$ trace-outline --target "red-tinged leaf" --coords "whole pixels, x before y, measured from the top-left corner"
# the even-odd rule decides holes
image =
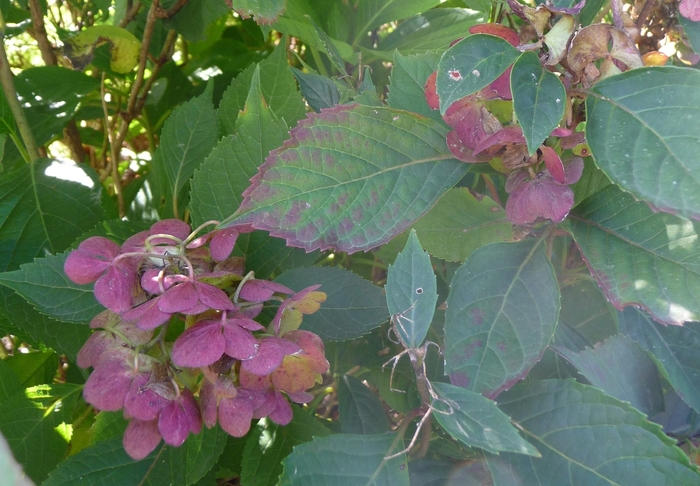
[[[311,250],[332,248],[350,252],[376,247],[402,231],[431,207],[447,188],[455,184],[469,168],[453,158],[446,146],[444,126],[433,120],[408,112],[386,108],[351,105],[335,107],[310,116],[290,132],[292,137],[280,148],[272,152],[244,194],[245,198],[238,212],[223,222],[222,227],[249,223],[255,228],[270,231],[271,235],[285,238],[289,245]]]
[[[518,34],[511,29],[501,24],[488,23],[486,24],[481,24],[475,25],[469,28],[469,32],[472,34],[490,34],[501,38],[507,41],[516,48],[521,43]]]

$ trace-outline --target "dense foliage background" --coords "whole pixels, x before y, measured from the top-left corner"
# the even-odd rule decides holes
[[[7,484],[250,485],[698,485],[697,450],[700,427],[700,81],[700,3],[696,0],[507,2],[479,0],[0,0],[0,85],[0,336],[0,468]],[[141,372],[138,393],[149,391],[188,417],[183,434],[177,419],[150,427],[153,447],[134,452],[134,414],[94,393],[109,389],[111,373],[133,383],[141,361],[159,365]],[[277,403],[222,417],[225,400],[252,395],[256,375]],[[125,297],[112,276],[137,234],[143,235]],[[225,318],[234,309],[257,358],[243,354]],[[198,307],[179,306],[165,279],[189,284]],[[119,372],[100,365],[103,350],[134,358]],[[142,333],[164,323],[142,320],[147,303],[166,323],[156,338]],[[197,250],[188,232],[208,222],[212,232]],[[218,344],[196,340],[205,325]],[[234,250],[213,238],[225,234]],[[211,294],[225,297],[217,308]],[[297,358],[300,368],[284,368]]]

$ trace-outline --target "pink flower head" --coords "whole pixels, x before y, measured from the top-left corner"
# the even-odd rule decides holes
[[[236,227],[232,227],[219,230],[215,230],[195,239],[187,245],[188,250],[200,247],[209,242],[209,247],[211,258],[217,262],[222,261],[229,257],[235,245],[239,232]]]
[[[219,360],[224,353],[234,358],[243,360],[250,359],[258,353],[258,341],[250,332],[264,329],[264,327],[251,319],[243,316],[227,317],[224,312],[219,319],[203,319],[183,332],[177,339],[174,344],[171,355],[173,361],[177,366],[194,368],[208,366]]]
[[[300,346],[302,352],[286,355],[280,365],[272,372],[270,376],[273,387],[278,390],[293,394],[302,392],[315,386],[317,375],[328,372],[329,364],[325,357],[324,346],[322,341],[316,334],[306,331],[297,330],[286,333],[284,338]]]
[[[131,419],[125,431],[123,438],[123,445],[125,450],[130,457],[135,460],[141,460],[148,456],[158,445],[161,440],[161,435],[158,429],[158,420],[143,421],[136,419]]]
[[[265,280],[253,279],[245,282],[240,290],[239,297],[250,302],[263,302],[269,300],[275,293],[292,294],[295,292],[284,285],[274,282]]]
[[[206,379],[200,391],[200,400],[204,422],[210,429],[218,422],[224,431],[235,437],[242,437],[248,432],[250,426],[257,400],[254,392],[244,389],[236,389],[228,377],[219,377],[214,385]]]
[[[241,369],[253,374],[263,376],[269,374],[281,364],[285,356],[291,354],[299,352],[301,349],[298,345],[285,339],[274,337],[265,337],[260,340],[258,351],[251,359],[243,360],[241,364]]]
[[[68,255],[64,265],[64,271],[71,280],[78,284],[87,284],[95,281],[94,293],[97,300],[107,308],[117,313],[125,311],[131,307],[133,300],[133,295],[136,285],[136,270],[133,262],[126,259],[119,259],[115,264],[114,259],[120,254],[120,246],[106,238],[97,236],[86,239]]]
[[[535,179],[531,178],[527,170],[519,170],[511,173],[506,183],[506,191],[510,193],[506,206],[506,213],[509,220],[516,225],[526,225],[534,223],[539,219],[548,219],[555,223],[559,223],[565,219],[574,203],[574,193],[568,185],[576,182],[581,177],[583,169],[583,162],[581,158],[575,156],[564,168],[564,180],[560,182],[556,180],[550,171],[546,169],[538,173]]]
[[[85,400],[99,410],[110,411],[120,410],[124,405],[124,401],[134,378],[144,371],[135,370],[133,360],[133,351],[126,350],[99,363],[87,379],[83,392]]]

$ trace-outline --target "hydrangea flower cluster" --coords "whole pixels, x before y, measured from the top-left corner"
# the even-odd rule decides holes
[[[506,190],[510,195],[506,205],[506,215],[512,223],[523,226],[532,225],[548,219],[556,223],[563,221],[574,204],[574,194],[569,185],[578,181],[582,174],[583,162],[580,157],[574,157],[565,164],[553,148],[543,145],[530,157],[522,129],[517,125],[504,126],[489,109],[489,102],[495,100],[512,100],[510,85],[510,67],[505,72],[489,85],[477,92],[454,102],[446,111],[443,119],[452,129],[447,136],[447,145],[455,158],[468,163],[481,163],[488,162],[497,157],[501,160],[503,170],[509,174]],[[497,24],[481,24],[468,29],[471,34],[484,33],[500,37],[516,47],[521,43],[518,34],[507,27]],[[560,138],[561,148],[572,148],[584,142],[581,131],[577,133],[565,128],[556,128],[550,136]],[[429,106],[435,110],[440,109],[440,101],[436,89],[436,71],[429,78],[425,86],[425,95]]]
[[[199,434],[203,422],[208,428],[218,424],[229,434],[239,437],[248,433],[252,419],[266,417],[281,425],[287,425],[292,419],[292,409],[286,397],[297,403],[307,403],[313,396],[307,392],[329,368],[321,339],[311,332],[299,330],[303,315],[315,312],[327,296],[316,285],[297,292],[275,282],[255,279],[253,273],[244,274],[243,259],[230,256],[239,233],[252,231],[246,227],[215,230],[198,237],[188,224],[178,220],[164,220],[129,238],[121,246],[105,237],[86,238],[66,259],[64,272],[76,284],[94,283],[94,296],[107,309],[92,320],[90,327],[96,330],[80,350],[77,360],[79,367],[94,368],[84,387],[84,399],[98,410],[122,412],[129,421],[123,440],[126,452],[135,459],[145,458],[163,440],[169,445],[180,446],[190,433]],[[281,304],[267,328],[255,320],[269,300]],[[169,325],[179,319],[185,322],[185,330],[170,343]]]

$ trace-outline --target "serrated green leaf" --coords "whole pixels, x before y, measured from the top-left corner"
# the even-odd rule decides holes
[[[168,18],[162,20],[164,34],[167,29],[173,29],[183,36],[187,41],[192,42],[204,41],[206,39],[207,29],[212,23],[230,11],[225,2],[186,2],[176,14]],[[160,27],[157,22],[156,27]]]
[[[304,117],[306,109],[288,65],[286,54],[286,40],[282,38],[274,51],[265,59],[259,63],[261,88],[266,103],[273,114],[280,120],[284,120],[288,126],[294,126],[298,120]],[[221,123],[222,131],[226,134],[233,134],[238,128],[237,120],[240,112],[243,108],[249,93],[252,77],[256,66],[250,66],[234,79],[223,95],[219,105],[218,114]]]
[[[52,348],[59,353],[65,354],[74,361],[76,356],[83,344],[91,334],[90,328],[83,323],[74,323],[57,321],[39,312],[22,297],[7,287],[0,286],[0,330],[8,334],[14,334],[31,343],[42,343]]]
[[[358,434],[362,435],[383,433],[389,431],[389,422],[380,401],[374,393],[358,379],[350,375],[343,375],[339,381],[338,388],[338,404],[342,430],[345,434]]]
[[[432,255],[450,262],[463,261],[476,249],[488,243],[513,241],[513,228],[502,208],[487,196],[478,201],[470,192],[469,188],[451,188],[430,211],[413,225],[425,249]]]
[[[14,370],[16,377],[20,380],[22,387],[26,388],[34,386],[53,382],[53,379],[57,372],[59,364],[58,356],[54,351],[38,351],[26,353],[18,353],[3,360]]]
[[[697,236],[700,231],[700,223],[696,223],[665,213],[654,213],[645,202],[637,202],[630,194],[622,192],[616,185],[609,185],[580,204],[570,216],[572,234],[593,275],[609,300],[618,309],[631,304],[643,306],[650,311],[655,318],[665,323],[676,324],[700,319],[700,243]]]
[[[94,172],[83,164],[79,165],[69,161],[61,161],[42,159],[31,165],[25,164],[14,170],[1,173],[0,178],[0,271],[16,270],[21,263],[29,262],[36,257],[65,250],[77,237],[94,226],[103,217],[103,210],[100,204],[101,187]]]
[[[473,10],[458,8],[440,8],[426,11],[403,21],[395,29],[379,42],[378,50],[390,53],[397,49],[401,54],[420,54],[435,51],[441,52],[448,48],[451,42],[464,36],[473,25],[483,22],[484,14]]]
[[[345,62],[342,57],[338,49],[328,34],[321,28],[316,23],[310,15],[306,17],[316,30],[316,32],[324,47],[326,54],[333,65],[342,76],[349,76],[345,66]]]
[[[352,44],[356,45],[364,38],[369,31],[386,23],[400,20],[427,10],[439,3],[439,0],[359,0],[357,3],[357,20],[355,24],[355,37]]]
[[[256,174],[258,166],[262,165],[270,151],[280,146],[287,135],[287,127],[284,121],[274,119],[270,110],[260,105],[262,101],[259,96],[260,90],[251,85],[246,108],[236,120],[237,133],[223,138],[209,154],[202,165],[195,171],[190,190],[191,202],[190,206],[195,226],[210,220],[220,221],[238,209],[242,199],[242,192],[248,187],[250,178]]]
[[[330,79],[315,73],[305,73],[293,67],[291,69],[292,73],[298,82],[302,93],[310,107],[316,112],[320,112],[321,109],[328,108],[335,106],[340,102],[341,96],[337,86]]]
[[[35,486],[32,482],[24,473],[20,465],[16,462],[8,445],[5,439],[0,434],[0,468],[3,472],[3,481],[5,481],[8,486]]]
[[[0,273],[0,284],[8,287],[14,290],[30,302],[36,309],[52,318],[69,322],[89,322],[95,315],[104,310],[103,306],[96,301],[92,289],[92,285],[79,285],[72,282],[65,274],[63,269],[67,254],[59,254],[36,260],[32,263],[22,264],[20,269],[12,272]]]
[[[241,483],[252,486],[275,486],[282,472],[282,459],[291,453],[293,447],[305,442],[311,441],[315,437],[322,437],[327,435],[331,432],[311,415],[297,406],[292,405],[293,413],[293,420],[286,426],[282,427],[268,420],[260,422],[248,436],[243,453],[241,477]]]
[[[287,246],[283,240],[271,237],[263,231],[255,231],[249,234],[240,235],[236,242],[236,246],[233,254],[245,256],[246,270],[255,272],[257,278],[267,278],[289,269],[311,265],[318,259],[318,252],[307,253],[300,249]]]
[[[485,87],[498,78],[520,56],[520,52],[507,41],[499,37],[483,34],[477,34],[468,36],[451,47],[444,53],[439,63],[436,83],[438,95],[440,99],[440,111],[443,115],[452,103]]]
[[[421,399],[417,389],[415,372],[407,354],[400,358],[394,369],[393,364],[383,366],[387,361],[388,357],[384,357],[381,364],[374,366],[370,369],[373,379],[373,383],[377,388],[382,398],[392,409],[402,413],[407,413],[415,409],[420,406]]]
[[[455,273],[450,285],[445,322],[445,370],[453,384],[493,397],[523,377],[538,360],[553,336],[560,309],[560,294],[552,266],[547,257],[542,240],[525,240],[515,244],[495,243],[478,248]]]
[[[187,202],[189,182],[195,170],[216,145],[218,138],[218,121],[212,100],[213,83],[209,83],[204,93],[176,108],[166,121],[161,132],[161,139],[151,164],[152,170],[149,174],[149,180],[153,185],[155,193],[162,198],[162,202],[172,202],[172,207],[160,208],[161,216],[176,216],[180,213],[182,205]]]
[[[304,317],[301,328],[315,333],[325,340],[344,340],[353,339],[363,335],[387,321],[389,314],[386,304],[386,298],[381,288],[375,286],[370,282],[349,271],[336,267],[312,267],[288,270],[274,280],[297,291],[316,284],[321,284],[320,291],[327,293],[327,298],[318,311]]]
[[[384,456],[399,452],[403,446],[401,441],[397,446],[395,433],[375,435],[360,435],[338,434],[323,438],[317,438],[308,443],[295,447],[293,452],[283,461],[284,472],[281,478],[280,486],[319,484],[330,486],[409,486],[405,454],[386,461]]]
[[[161,486],[165,484],[176,486],[187,486],[197,481],[212,468],[225,446],[228,435],[217,426],[211,429],[203,428],[202,433],[189,436],[183,445],[177,448],[161,444],[146,458],[140,461],[135,461],[124,452],[121,436],[100,441],[63,461],[50,475],[42,486],[59,486],[84,483],[105,486],[123,486],[128,485]]]
[[[232,0],[230,6],[240,15],[244,18],[254,17],[254,20],[259,24],[269,24],[275,22],[278,16],[282,14],[285,8],[286,0]]]
[[[497,456],[486,455],[487,462],[493,476],[495,486],[575,485],[655,486],[670,484],[698,484],[700,477],[684,453],[674,445],[674,441],[663,434],[661,427],[645,420],[643,414],[629,405],[608,396],[596,388],[571,381],[548,380],[520,385],[499,396],[499,407],[522,427],[526,436],[542,454],[541,460],[508,453]]]
[[[627,307],[620,314],[620,332],[628,335],[654,356],[661,372],[673,387],[684,402],[696,410],[700,410],[700,323],[695,322],[687,323],[683,326],[664,326],[654,321],[645,313],[633,307]]]
[[[700,159],[696,156],[700,142],[700,132],[696,129],[700,121],[700,72],[693,69],[670,67],[644,67],[605,79],[592,88],[586,102],[587,119],[586,138],[598,166],[616,183],[639,198],[661,210],[700,220]]]
[[[618,330],[617,314],[614,308],[608,301],[595,283],[589,280],[584,280],[572,285],[566,285],[561,288],[561,310],[559,318],[559,326],[563,325],[573,330],[586,341],[585,345],[590,346],[616,334]]]
[[[422,248],[415,233],[412,229],[405,247],[397,257],[393,265],[389,266],[387,281],[385,288],[388,310],[394,321],[395,328],[401,341],[410,348],[419,348],[425,339],[433,317],[437,300],[437,284],[430,257]]]
[[[389,107],[414,112],[432,118],[438,121],[442,121],[439,112],[430,108],[427,103],[425,96],[424,87],[428,78],[437,68],[439,58],[437,54],[427,52],[421,55],[405,56],[396,51],[393,57],[393,65],[390,76],[390,82],[387,103]]]
[[[47,475],[64,457],[67,450],[69,437],[65,437],[57,430],[62,423],[70,423],[72,414],[76,401],[80,395],[83,386],[69,384],[61,385],[43,385],[27,389],[25,393],[16,394],[0,404],[0,428],[18,462],[23,465],[26,474],[36,483],[40,483]]]
[[[221,227],[249,223],[255,227],[285,238],[289,244],[310,250],[334,247],[341,251],[365,250],[379,245],[402,231],[429,208],[445,190],[457,182],[470,167],[452,158],[446,146],[444,127],[421,116],[398,110],[351,105],[341,106],[311,115],[290,132],[292,138],[270,155],[255,177],[238,212],[224,222]]]
[[[432,405],[435,409],[434,417],[441,426],[453,437],[469,447],[477,447],[492,453],[511,452],[531,456],[540,457],[540,453],[528,442],[519,435],[517,430],[510,422],[508,416],[498,409],[496,403],[479,394],[454,385],[436,382],[433,387],[439,398],[433,398]]]
[[[566,103],[566,90],[557,76],[543,67],[536,53],[531,50],[522,54],[514,64],[512,69],[510,78],[513,100],[513,107],[523,132],[530,156],[534,153],[557,126],[563,117]]]
[[[588,348],[578,353],[562,347],[554,346],[555,351],[576,367],[586,378],[591,384],[599,388],[611,396],[627,402],[650,417],[663,410],[663,391],[656,366],[647,353],[636,343],[628,337],[618,335],[598,344],[593,348]]]

